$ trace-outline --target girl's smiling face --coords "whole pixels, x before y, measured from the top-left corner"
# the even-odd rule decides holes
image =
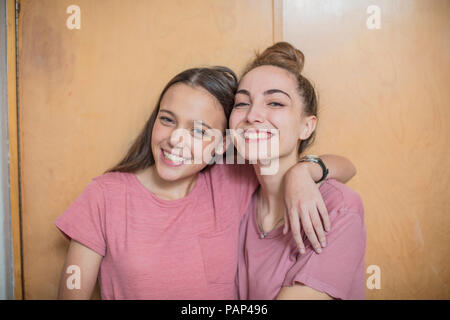
[[[227,123],[224,111],[218,100],[206,90],[200,87],[192,87],[183,83],[177,83],[169,88],[165,93],[161,101],[160,106],[152,132],[151,147],[158,175],[163,179],[169,181],[174,181],[192,176],[204,169],[211,158],[204,159],[204,154],[213,155],[205,149],[212,147],[219,142],[210,133],[214,129],[223,134]],[[201,159],[201,163],[197,163],[196,159]]]
[[[236,136],[235,143],[239,153],[250,161],[263,160],[260,155],[249,153],[249,149],[255,144],[260,148],[270,144],[270,139],[279,139],[279,158],[287,156],[297,157],[297,152],[300,140],[308,138],[315,129],[316,116],[308,117],[302,115],[303,105],[303,99],[299,93],[295,76],[286,70],[275,66],[265,65],[251,70],[241,79],[235,99],[235,106],[230,117],[230,127],[235,130],[239,129],[244,130],[242,134]],[[269,129],[273,134],[263,134]]]

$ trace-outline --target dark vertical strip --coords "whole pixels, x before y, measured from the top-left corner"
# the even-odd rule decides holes
[[[17,128],[17,139],[18,161],[18,172],[19,204],[19,211],[20,233],[20,244],[21,266],[21,278],[22,294],[22,298],[24,301],[26,296],[25,293],[24,265],[23,244],[23,222],[22,208],[21,167],[21,152],[20,145],[21,147],[20,138],[21,140],[20,131],[20,113],[19,107],[20,103],[19,96],[19,58],[18,54],[19,40],[19,24],[20,4],[20,0],[16,0],[15,3],[16,12],[15,21],[16,48],[15,52],[16,56],[16,100]]]

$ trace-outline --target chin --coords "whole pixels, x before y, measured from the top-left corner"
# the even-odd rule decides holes
[[[183,174],[182,170],[179,170],[182,168],[178,168],[172,169],[174,168],[168,168],[164,165],[156,164],[156,171],[159,177],[164,180],[167,181],[175,181],[180,179],[183,178]]]
[[[155,167],[157,173],[160,178],[166,181],[172,182],[192,177],[199,173],[203,168],[207,166],[206,164],[202,165],[197,165],[195,166],[187,164],[176,168],[172,168],[158,162]]]

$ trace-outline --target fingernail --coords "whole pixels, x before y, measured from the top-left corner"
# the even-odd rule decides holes
[[[319,247],[317,248],[316,249],[317,253],[321,253],[321,249]]]
[[[300,253],[303,254],[305,253],[305,250],[302,248],[300,248]]]
[[[322,247],[326,247],[326,242],[324,241],[322,242],[321,243]]]

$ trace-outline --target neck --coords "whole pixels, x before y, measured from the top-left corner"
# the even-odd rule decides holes
[[[159,197],[163,199],[170,200],[174,200],[182,198],[188,195],[195,185],[198,175],[196,174],[185,178],[172,181],[168,181],[161,178],[158,174],[155,165],[153,165],[135,174],[143,185],[152,192]]]
[[[260,184],[260,189],[258,195],[259,200],[261,200],[260,216],[263,221],[267,220],[269,226],[271,222],[275,223],[284,216],[285,210],[283,180],[286,173],[289,169],[297,163],[297,156],[294,152],[294,154],[279,158],[279,169],[275,174],[267,175],[261,175],[261,166],[259,163],[254,165],[255,172]]]

